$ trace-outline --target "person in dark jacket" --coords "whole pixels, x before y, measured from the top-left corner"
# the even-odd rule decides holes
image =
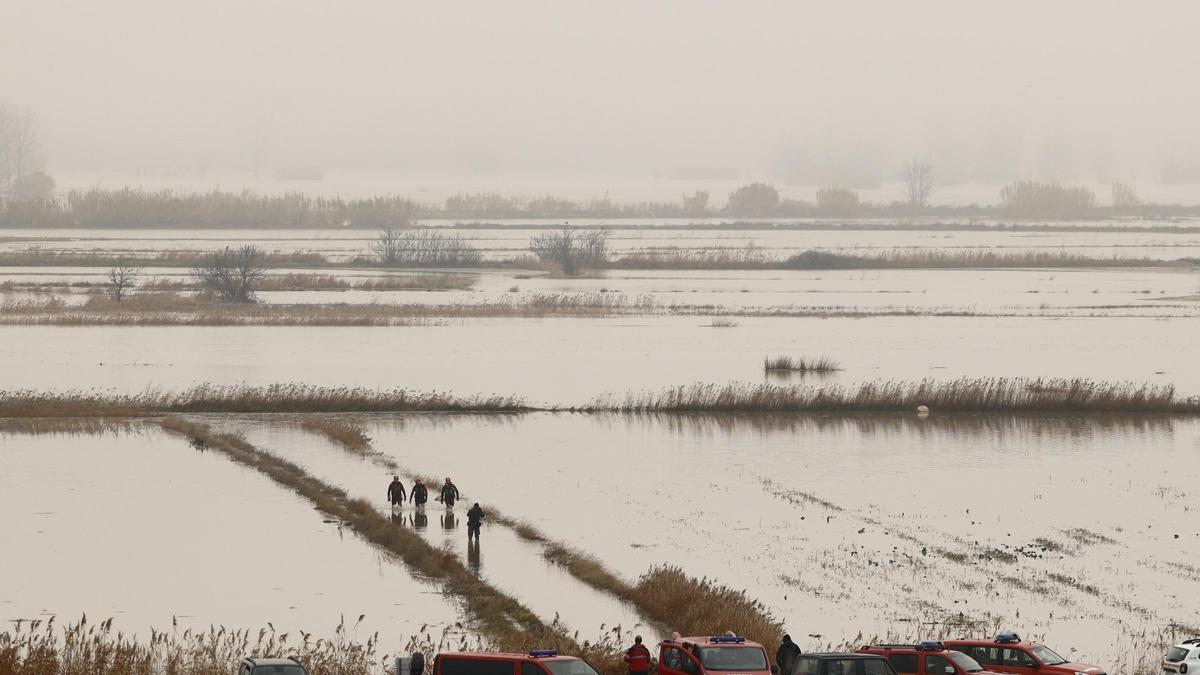
[[[475,503],[467,513],[467,529],[469,542],[473,538],[477,541],[479,537],[481,523],[485,516],[485,513],[478,503]]]
[[[397,506],[401,505],[407,500],[407,496],[404,485],[400,480],[398,475],[394,475],[393,480],[389,485],[387,492],[388,500],[392,506]]]
[[[445,503],[447,507],[453,507],[455,502],[460,497],[458,488],[454,485],[449,477],[447,477],[444,484],[441,489],[440,493],[439,500]]]
[[[428,497],[428,490],[420,478],[417,478],[410,492],[410,500],[414,502],[419,509],[423,509]]]
[[[780,675],[791,675],[796,665],[798,658],[801,654],[801,649],[792,640],[789,635],[785,634],[782,638],[782,641],[776,653],[776,663],[779,669]]]
[[[628,666],[630,675],[646,675],[650,667],[651,654],[647,647],[643,644],[641,636],[635,636],[634,643],[624,654],[623,659]]]

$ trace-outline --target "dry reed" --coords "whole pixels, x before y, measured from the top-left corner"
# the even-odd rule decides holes
[[[663,391],[632,393],[621,398],[601,397],[584,409],[592,411],[671,413],[696,412],[714,413],[891,412],[915,411],[919,406],[927,406],[934,412],[1013,413],[1085,413],[1200,414],[1200,397],[1180,397],[1172,386],[1123,382],[1104,382],[1085,379],[962,378],[946,382],[925,379],[917,382],[893,381],[873,381],[850,387],[835,385],[788,385],[732,383],[724,385],[701,383],[670,388]]]
[[[764,359],[764,371],[826,372],[841,371],[841,366],[837,361],[825,356],[821,356],[813,358],[795,358],[788,356],[780,356]]]

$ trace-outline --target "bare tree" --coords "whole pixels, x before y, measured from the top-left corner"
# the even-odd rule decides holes
[[[702,215],[706,213],[708,209],[709,192],[705,191],[699,190],[691,195],[685,193],[682,197],[682,208],[685,213],[691,215]]]
[[[371,251],[379,258],[380,262],[386,265],[394,265],[398,263],[402,245],[402,234],[399,228],[389,227],[380,231],[376,239],[371,245]]]
[[[403,232],[395,228],[388,228],[381,231],[371,246],[371,250],[385,266],[440,267],[476,267],[482,259],[482,254],[459,235],[451,235],[429,230],[423,230]]]
[[[601,264],[607,260],[607,231],[603,229],[586,230],[574,228],[565,223],[560,229],[536,235],[530,239],[530,250],[541,260],[559,265],[565,275],[574,275],[584,268]]]
[[[912,158],[904,164],[902,175],[905,185],[905,192],[911,205],[922,208],[927,207],[935,185],[934,177],[933,164],[926,159],[918,158]]]
[[[129,291],[135,287],[137,277],[141,270],[126,263],[119,263],[108,270],[107,277],[108,292],[111,298],[117,302],[123,301]]]
[[[256,301],[255,291],[259,283],[268,270],[265,264],[266,256],[258,247],[247,245],[234,249],[227,248],[223,251],[207,254],[192,271],[192,276],[200,287],[214,293],[221,301],[251,303]]]
[[[37,117],[30,108],[18,108],[9,106],[2,115],[7,118],[3,125],[5,132],[5,140],[2,144],[7,147],[2,154],[7,158],[7,171],[12,181],[18,181],[28,175],[42,171],[44,163],[43,141]]]
[[[1134,187],[1130,184],[1122,182],[1117,182],[1112,185],[1112,198],[1114,210],[1119,211],[1131,210],[1139,206],[1141,201]]]

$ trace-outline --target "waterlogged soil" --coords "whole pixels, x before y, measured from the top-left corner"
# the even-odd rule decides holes
[[[635,317],[603,319],[454,320],[435,325],[377,328],[242,327],[54,327],[0,326],[0,367],[8,389],[97,389],[135,393],[151,388],[178,390],[201,383],[266,385],[280,382],[479,393],[516,394],[543,406],[583,405],[600,394],[652,390],[695,382],[763,382],[763,358],[783,355],[806,357],[826,355],[841,363],[843,370],[825,377],[771,376],[771,382],[850,385],[868,380],[977,377],[1073,377],[1173,384],[1184,394],[1200,394],[1200,370],[1194,369],[1194,320],[1105,318],[1076,319],[924,317],[837,318],[738,318],[734,327],[714,328],[707,317]]]
[[[478,501],[534,524],[549,536],[592,554],[628,580],[665,561],[747,591],[766,603],[808,650],[873,639],[913,639],[1016,628],[1047,642],[1067,656],[1124,673],[1157,656],[1157,641],[1170,624],[1196,626],[1200,571],[1185,552],[1200,544],[1193,490],[1200,476],[1200,421],[1161,418],[1097,419],[1038,417],[627,416],[538,413],[525,415],[364,415],[343,417],[366,428],[375,447],[415,474],[453,477],[469,502]],[[330,632],[339,615],[368,614],[364,626],[390,636],[411,631],[417,623],[453,621],[455,613],[442,597],[352,534],[324,522],[303,501],[263,477],[159,432],[126,436],[0,436],[0,505],[8,515],[5,539],[29,554],[8,559],[14,580],[0,597],[6,617],[115,615],[122,626],[165,625],[173,614],[190,623],[258,626],[268,621]],[[540,560],[538,550],[496,524],[486,527],[477,553],[467,549],[463,522],[448,525],[446,509],[430,506],[423,521],[409,508],[396,521],[455,551],[465,563],[548,619],[556,613],[586,638],[618,623],[629,629],[636,620],[630,611]],[[201,417],[302,465],[312,474],[375,502],[385,514],[386,470],[296,427],[294,417]]]
[[[234,464],[218,453],[196,451],[183,440],[150,427],[129,433],[96,435],[27,435],[0,433],[0,509],[4,514],[4,583],[0,585],[0,620],[58,618],[59,623],[77,620],[85,613],[93,621],[113,617],[116,629],[146,637],[151,629],[169,630],[177,618],[180,630],[215,625],[256,630],[271,622],[279,632],[306,630],[318,636],[331,636],[343,616],[352,625],[361,613],[368,615],[356,632],[362,641],[378,630],[381,651],[393,653],[428,623],[434,635],[462,620],[460,609],[443,597],[435,584],[414,579],[400,563],[322,516],[306,500],[281,488],[257,472]]]

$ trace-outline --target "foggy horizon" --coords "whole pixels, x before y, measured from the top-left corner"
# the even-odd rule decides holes
[[[430,174],[486,183],[489,177],[567,173],[706,179],[760,178],[786,184],[839,184],[864,188],[894,181],[902,161],[915,156],[930,158],[943,185],[1014,180],[1200,182],[1200,131],[1192,124],[1200,94],[1187,84],[1200,65],[1189,34],[1200,10],[1185,2],[1157,3],[1151,8],[1116,2],[969,4],[945,2],[790,5],[730,2],[627,4],[525,2],[408,8],[373,2],[346,7],[313,2],[208,3],[189,6],[125,0],[101,5],[11,2],[0,8],[0,21],[11,28],[0,47],[6,70],[0,100],[35,111],[44,134],[49,173],[164,170],[273,172],[281,167],[318,167],[326,171]]]

